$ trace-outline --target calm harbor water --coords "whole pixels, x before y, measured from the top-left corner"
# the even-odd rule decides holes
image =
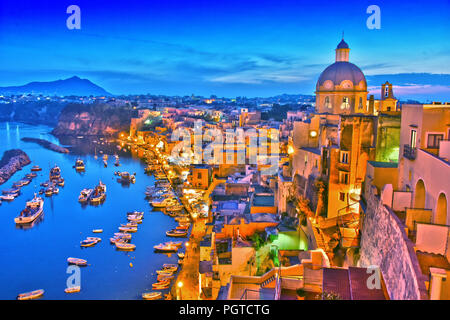
[[[144,174],[145,164],[127,153],[119,153],[121,166],[115,168],[111,150],[117,150],[114,146],[110,146],[108,168],[103,167],[100,151],[106,150],[106,146],[99,145],[95,150],[99,156],[96,161],[93,154],[87,154],[87,148],[81,148],[68,154],[61,154],[45,149],[37,144],[20,141],[24,137],[32,137],[45,139],[59,144],[59,140],[49,134],[51,128],[44,126],[34,126],[16,123],[0,123],[0,154],[9,149],[18,148],[26,152],[33,162],[15,174],[9,181],[2,185],[0,189],[10,188],[13,182],[20,180],[35,165],[41,166],[42,170],[30,185],[22,187],[22,194],[11,203],[3,202],[0,206],[0,233],[2,237],[0,244],[0,260],[2,264],[0,275],[0,299],[15,299],[18,293],[39,289],[45,289],[44,299],[140,299],[142,292],[151,290],[152,283],[156,282],[156,271],[165,263],[176,263],[178,257],[153,253],[153,245],[166,241],[173,240],[165,236],[165,231],[176,227],[176,221],[159,211],[154,211],[144,198],[145,187],[153,184],[155,178]],[[23,229],[16,227],[14,219],[25,206],[25,202],[41,189],[40,183],[47,180],[50,168],[55,164],[59,166],[66,183],[60,190],[59,194],[48,197],[43,196],[45,200],[43,218],[31,228]],[[133,234],[131,243],[136,244],[136,251],[128,253],[116,250],[109,240],[118,229],[121,223],[126,223],[126,212],[136,210],[145,212],[143,221],[137,232]],[[81,293],[65,294],[66,280],[71,275],[66,273],[68,256],[86,259],[90,265],[81,269]],[[107,198],[103,205],[82,207],[78,201],[78,195],[83,188],[93,188],[100,180],[107,185]],[[136,183],[126,187],[118,183],[113,173],[118,170],[136,173]],[[80,241],[88,236],[99,236],[103,240],[94,247],[80,248]],[[86,163],[86,172],[81,174],[76,172],[73,166],[79,155]],[[92,229],[103,228],[103,234],[93,234]],[[81,140],[77,143],[85,147],[88,143]]]

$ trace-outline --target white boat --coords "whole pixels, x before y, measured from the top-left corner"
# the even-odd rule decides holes
[[[13,195],[9,194],[5,195],[0,196],[0,199],[4,201],[12,201],[16,198]]]
[[[129,232],[132,233],[137,232],[137,228],[135,227],[125,227],[121,226],[120,228],[119,226],[119,231],[125,232]]]
[[[64,291],[67,293],[75,293],[80,292],[81,288],[80,286],[75,286],[67,288]]]
[[[116,242],[115,244],[117,249],[120,250],[127,251],[131,251],[135,250],[136,246],[133,244],[121,242]]]
[[[123,238],[129,240],[132,238],[132,235],[128,233],[114,233],[114,236],[117,237]]]
[[[87,264],[87,260],[77,258],[69,257],[67,260],[68,264],[71,264],[79,266],[86,266]]]
[[[144,293],[142,294],[142,298],[145,300],[154,300],[161,299],[162,297],[162,293],[160,292],[147,292],[149,293]]]
[[[159,244],[154,246],[154,250],[157,252],[177,252],[179,248],[177,246],[168,244]]]
[[[17,300],[29,300],[38,298],[43,296],[44,292],[43,288],[29,292],[25,293],[22,293],[17,296]]]
[[[103,229],[95,229],[91,231],[94,233],[102,233],[103,231]]]
[[[43,210],[44,200],[41,198],[36,196],[36,193],[34,197],[34,198],[26,203],[26,208],[21,212],[19,216],[14,219],[15,223],[18,224],[25,224],[30,223],[37,219],[43,212]]]
[[[77,159],[75,163],[75,169],[79,171],[81,171],[85,170],[85,165],[82,159]]]

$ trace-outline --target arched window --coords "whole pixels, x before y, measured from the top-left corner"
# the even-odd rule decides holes
[[[331,109],[332,107],[330,102],[330,98],[328,96],[326,97],[325,98],[325,107]]]
[[[350,108],[349,99],[348,97],[344,97],[341,105],[341,109],[348,109]]]
[[[359,99],[359,109],[363,109],[363,100],[361,96]]]

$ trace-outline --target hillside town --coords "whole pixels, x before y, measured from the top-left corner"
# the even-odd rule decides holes
[[[118,133],[118,144],[145,160],[156,159],[191,217],[192,229],[186,247],[184,262],[171,290],[173,299],[214,300],[378,300],[401,299],[438,300],[450,299],[450,245],[450,215],[449,210],[450,182],[450,102],[437,102],[426,104],[400,103],[392,83],[380,83],[379,99],[369,93],[363,70],[350,62],[350,46],[342,39],[335,49],[335,61],[319,75],[314,97],[280,97],[272,101],[187,97],[173,100],[148,96],[131,105],[135,111],[129,130]],[[277,114],[276,109],[287,102],[292,107]]]

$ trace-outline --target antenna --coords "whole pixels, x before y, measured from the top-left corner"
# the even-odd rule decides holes
[[[344,31],[342,31],[342,40],[344,40]]]

